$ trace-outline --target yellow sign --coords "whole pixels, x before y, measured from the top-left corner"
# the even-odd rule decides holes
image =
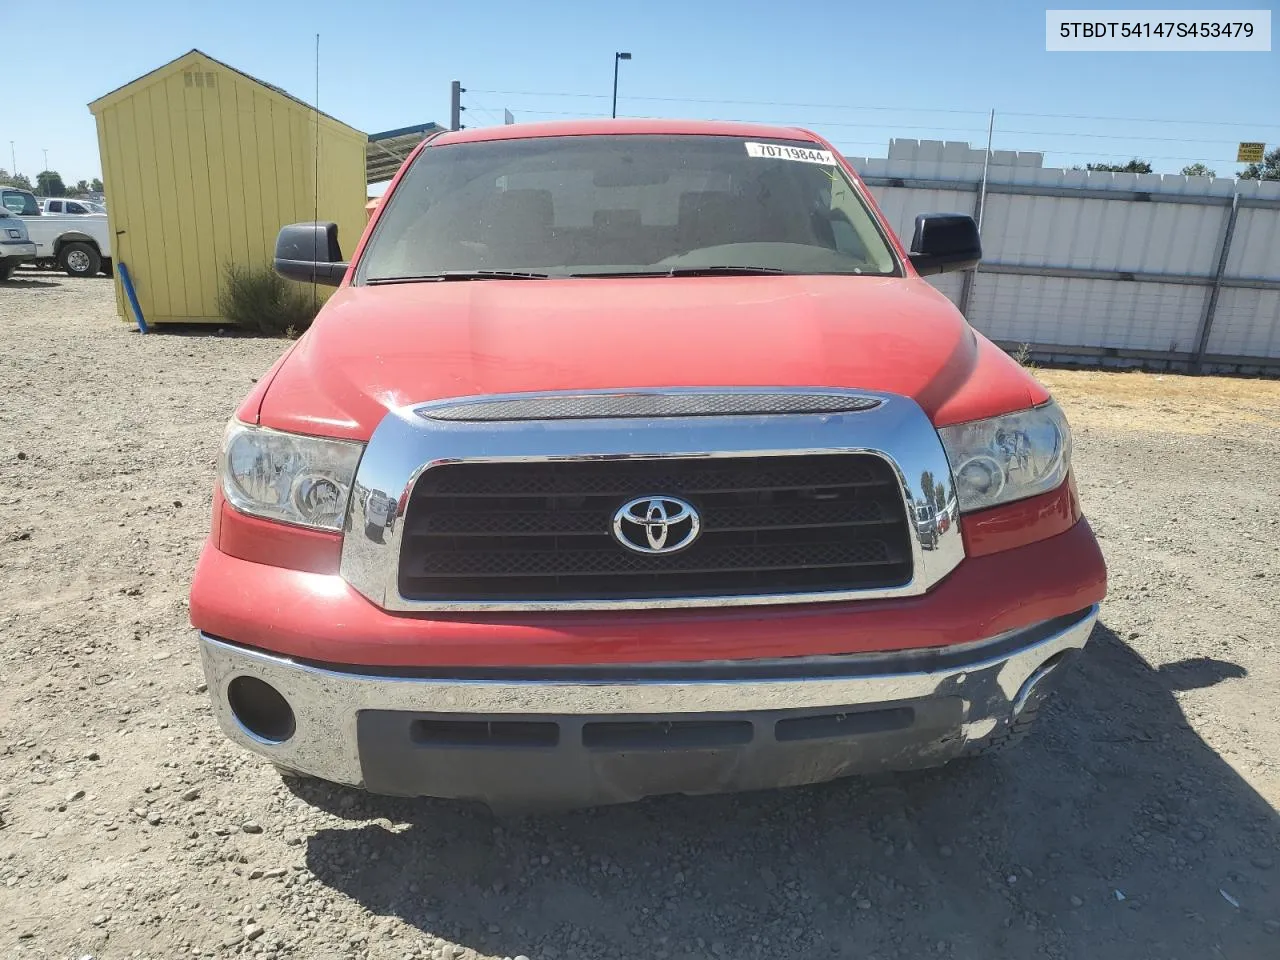
[[[1248,163],[1261,163],[1264,159],[1265,144],[1257,142],[1241,142],[1238,147],[1237,162]]]

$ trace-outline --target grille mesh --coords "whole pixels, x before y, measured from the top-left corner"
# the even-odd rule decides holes
[[[556,601],[735,596],[900,586],[911,579],[910,533],[895,473],[882,459],[866,454],[823,455],[739,458],[447,464],[426,471],[415,486],[404,519],[399,585],[405,599],[423,601]],[[631,498],[646,495],[680,496],[701,513],[702,535],[684,551],[667,555],[641,555],[622,547],[610,533],[613,513]]]

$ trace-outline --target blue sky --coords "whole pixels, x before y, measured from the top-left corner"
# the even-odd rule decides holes
[[[9,141],[14,140],[19,171],[35,174],[47,147],[50,166],[72,182],[100,172],[89,101],[194,47],[310,101],[314,90],[314,34],[321,33],[321,108],[360,129],[378,131],[448,117],[450,80],[460,79],[468,89],[466,125],[500,123],[504,106],[525,120],[608,113],[614,50],[629,50],[635,59],[622,65],[619,113],[775,121],[807,126],[829,137],[848,155],[883,156],[891,136],[984,142],[988,110],[996,109],[995,147],[1045,151],[1047,166],[1144,156],[1162,173],[1202,159],[1222,175],[1233,175],[1237,140],[1280,142],[1280,53],[1070,54],[1044,51],[1044,5],[1006,2],[975,4],[921,0],[913,4],[730,2],[652,0],[628,5],[560,0],[543,3],[372,3],[220,0],[198,5],[161,0],[123,0],[109,7],[73,0],[58,7],[56,31],[43,31],[36,16],[24,19],[31,41],[5,44],[5,74],[30,78],[31,96],[0,101],[0,167],[11,167]]]

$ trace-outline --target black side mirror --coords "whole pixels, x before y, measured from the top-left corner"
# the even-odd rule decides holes
[[[978,227],[971,216],[959,214],[921,214],[916,217],[914,234],[910,248],[910,261],[921,276],[974,268],[978,265],[982,256]]]
[[[343,260],[338,241],[338,226],[332,222],[305,222],[288,225],[282,228],[275,243],[274,270],[284,278],[307,283],[313,282],[337,286],[347,271],[348,264]]]

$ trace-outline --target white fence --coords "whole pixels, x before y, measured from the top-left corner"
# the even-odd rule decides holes
[[[981,191],[984,152],[960,143],[894,140],[887,159],[850,157],[904,242],[911,240],[915,214],[929,212],[981,213],[984,262],[976,273],[942,275],[934,284],[957,304],[975,326],[1006,349],[1028,344],[1034,356],[1056,361],[1153,365],[1170,368],[1280,373],[1280,183],[1172,175],[1121,174],[1041,168],[1041,155],[995,150],[988,168],[985,201]]]

